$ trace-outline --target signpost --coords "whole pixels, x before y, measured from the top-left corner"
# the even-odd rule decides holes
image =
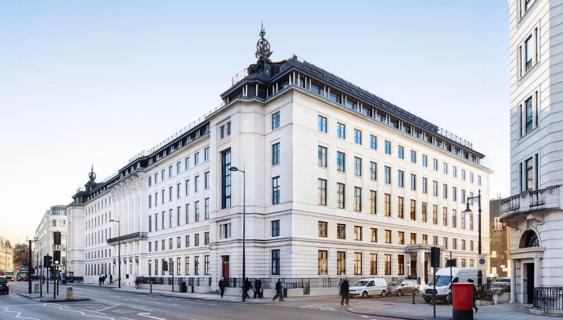
[[[431,247],[431,266],[433,269],[433,287],[432,296],[433,314],[434,319],[436,316],[436,303],[435,299],[436,291],[436,270],[440,265],[440,249],[441,248],[433,246],[435,247]]]

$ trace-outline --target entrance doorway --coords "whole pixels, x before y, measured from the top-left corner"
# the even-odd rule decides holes
[[[526,283],[527,303],[530,304],[534,303],[533,302],[534,292],[534,263],[527,263],[525,264],[526,274],[526,280],[525,278]]]
[[[411,260],[410,265],[410,276],[417,276],[417,260]]]
[[[222,256],[222,276],[224,279],[228,279],[229,277],[229,272],[230,268],[229,264],[230,258],[227,254],[226,256]]]

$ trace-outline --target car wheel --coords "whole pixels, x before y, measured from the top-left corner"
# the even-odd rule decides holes
[[[384,289],[381,293],[381,297],[386,297],[387,293]]]
[[[368,293],[365,291],[364,291],[361,296],[361,297],[365,299],[366,298],[368,297]]]
[[[425,303],[428,304],[429,304],[431,300],[426,298],[424,298]]]
[[[403,296],[403,294],[402,290],[398,290],[397,292],[397,296]]]
[[[419,293],[419,289],[415,289],[414,292],[417,296]]]

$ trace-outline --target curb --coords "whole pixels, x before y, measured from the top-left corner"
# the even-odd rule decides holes
[[[369,312],[362,312],[353,310],[353,306],[352,308],[348,308],[348,312],[356,314],[367,315],[379,317],[387,317],[396,319],[411,320],[425,320],[429,319],[436,320],[449,320],[452,318],[450,317],[441,317],[437,316],[436,318],[431,317],[433,316],[423,317],[412,317],[402,316],[390,314],[381,313]]]
[[[247,302],[228,300],[208,299],[199,297],[179,296],[169,294],[165,293],[158,293],[160,296],[177,298],[181,299],[185,299],[201,301],[212,302],[220,302],[231,303],[244,304],[255,305],[266,304],[270,303],[269,301],[259,302]]]
[[[39,300],[39,302],[48,303],[68,303],[85,301],[89,301],[91,299],[89,298],[74,298],[76,299],[68,300],[63,300],[43,299]]]

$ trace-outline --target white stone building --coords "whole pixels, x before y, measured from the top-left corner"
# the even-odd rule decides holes
[[[481,190],[483,204],[488,203],[489,170],[481,164],[483,155],[473,149],[470,143],[322,69],[294,57],[278,62],[270,61],[269,43],[262,37],[257,48],[258,61],[221,96],[225,103],[159,145],[136,156],[115,175],[102,183],[89,182],[85,189],[74,196],[75,202],[69,206],[71,220],[102,219],[96,228],[109,229],[109,236],[101,239],[100,248],[108,249],[112,272],[116,272],[115,263],[122,263],[122,278],[141,276],[169,277],[171,272],[163,272],[163,262],[172,267],[175,276],[199,281],[202,291],[212,289],[221,277],[229,278],[229,286],[241,285],[243,196],[246,204],[246,274],[249,278],[284,279],[288,283],[297,278],[307,278],[311,287],[335,286],[341,277],[383,276],[388,278],[412,275],[426,279],[430,273],[429,254],[431,245],[441,246],[446,254],[451,250],[462,267],[477,267],[477,208],[474,214],[464,214],[466,198]],[[483,206],[483,253],[488,254],[488,206]],[[89,215],[85,209],[105,200],[109,198],[106,209]],[[105,211],[121,225],[119,238],[115,224],[105,224]],[[243,193],[243,172],[230,172],[232,166],[245,171],[246,189]],[[85,271],[98,262],[86,258]],[[121,243],[121,260],[117,259],[119,239]],[[99,229],[86,228],[86,236]]]
[[[14,271],[13,262],[13,248],[9,240],[2,237],[0,237],[0,274],[3,274],[5,272],[12,272]]]
[[[34,268],[37,263],[37,259],[39,256],[39,265],[42,265],[42,257],[46,255],[53,257],[54,232],[61,232],[61,263],[59,269],[64,273],[67,263],[68,233],[66,206],[62,205],[57,205],[49,208],[45,213],[36,229],[34,239],[37,240],[33,245],[33,254]]]
[[[560,98],[563,88],[563,75],[560,71],[563,51],[563,27],[560,22],[563,18],[563,0],[509,0],[510,14],[510,28],[511,142],[511,196],[503,201],[501,221],[511,228],[510,247],[512,288],[512,301],[522,303],[532,303],[534,299],[534,288],[563,286],[563,255],[561,230],[563,225],[561,212],[563,208],[563,188],[560,187],[563,182],[563,103]]]

